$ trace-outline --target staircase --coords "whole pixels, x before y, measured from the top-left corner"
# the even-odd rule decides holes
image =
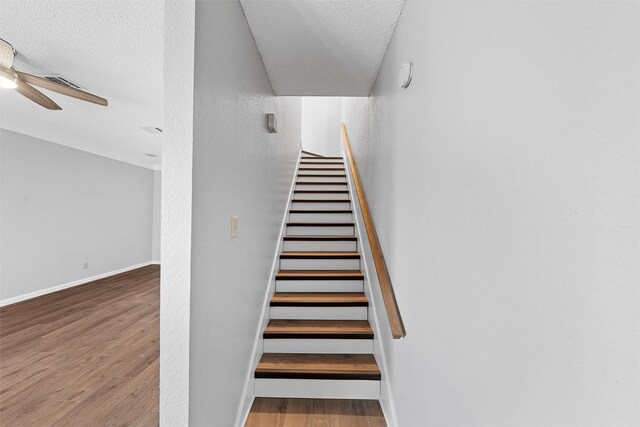
[[[302,154],[283,240],[283,250],[279,258],[280,269],[276,276],[276,291],[270,302],[270,320],[263,333],[264,351],[255,371],[255,395],[259,397],[319,398],[346,399],[379,399],[381,373],[373,354],[373,331],[368,321],[368,300],[364,293],[364,276],[362,272],[351,199],[343,159],[339,157],[317,157]]]

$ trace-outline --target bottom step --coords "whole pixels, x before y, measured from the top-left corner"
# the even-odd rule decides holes
[[[287,426],[348,426],[387,427],[379,400],[351,399],[295,399],[258,397],[254,401],[246,423],[244,427]]]

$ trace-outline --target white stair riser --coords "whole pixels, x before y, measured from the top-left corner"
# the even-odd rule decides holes
[[[283,270],[360,270],[360,259],[310,259],[280,259],[280,269]]]
[[[331,200],[349,200],[349,193],[345,192],[346,193],[331,193],[327,192],[313,193],[303,193],[295,192],[293,198],[295,199],[306,200],[310,199]],[[301,190],[304,191],[304,189]]]
[[[354,226],[336,226],[326,227],[304,226],[287,226],[287,235],[292,236],[304,235],[302,236],[316,235],[347,236],[354,236]]]
[[[319,399],[323,398],[340,399],[380,399],[380,381],[352,380],[316,380],[294,379],[255,379],[255,396],[260,397],[301,398],[315,398]]]
[[[346,175],[345,170],[338,165],[334,168],[330,164],[322,168],[310,168],[308,169],[304,168],[298,170],[298,174],[313,174],[334,175]],[[321,170],[326,168],[333,169],[337,170]]]
[[[331,162],[336,162],[336,160],[331,160],[333,161],[329,161],[317,163],[314,162],[313,164],[304,162],[305,161],[301,161],[299,168],[311,169],[326,168],[344,168],[344,163],[340,164],[334,164]]]
[[[338,354],[373,354],[373,340],[343,339],[264,339],[264,353],[315,353]]]
[[[347,210],[351,209],[351,204],[348,200],[347,202],[325,203],[292,202],[291,207],[292,210]]]
[[[363,284],[363,280],[276,280],[276,291],[279,292],[363,292],[364,288]]]
[[[283,251],[357,251],[357,241],[284,241]]]
[[[276,306],[270,308],[271,314],[271,319],[306,319],[329,320],[367,320],[367,307],[284,307]]]
[[[289,222],[299,222],[306,223],[310,222],[319,223],[346,223],[353,222],[353,217],[351,213],[289,213]]]
[[[327,191],[338,190],[340,191],[345,190],[349,190],[346,184],[335,185],[319,184],[312,183],[311,185],[304,185],[296,184],[295,190],[302,190]]]
[[[336,176],[298,176],[297,179],[298,182],[346,182],[346,177]]]

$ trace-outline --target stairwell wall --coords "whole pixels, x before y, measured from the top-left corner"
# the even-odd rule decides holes
[[[196,5],[196,21],[194,127],[191,316],[189,424],[194,425],[211,425],[228,426],[234,424],[243,389],[270,274],[274,253],[300,146],[300,98],[276,98],[239,2],[235,1],[218,2],[198,1]],[[278,134],[268,134],[265,113],[276,112],[279,127]],[[239,237],[231,239],[230,226],[232,216],[239,217]]]
[[[407,330],[407,337],[397,341],[383,334],[399,425],[635,425],[640,422],[639,361],[639,187],[639,2],[587,2],[407,1],[370,97],[343,99],[343,115]],[[414,62],[414,78],[408,90],[398,87],[398,71],[405,60]]]

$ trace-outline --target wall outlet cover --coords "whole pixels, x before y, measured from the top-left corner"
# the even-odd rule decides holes
[[[231,237],[233,238],[237,238],[238,236],[238,216],[232,216],[231,221]]]

